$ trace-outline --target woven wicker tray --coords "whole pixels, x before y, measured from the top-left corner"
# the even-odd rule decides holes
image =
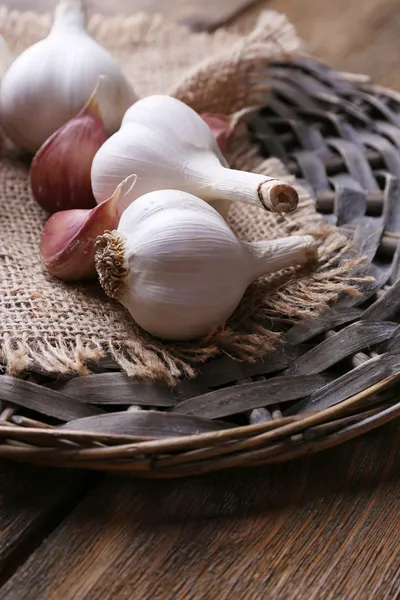
[[[267,105],[249,120],[249,134],[264,156],[278,156],[309,189],[325,219],[353,239],[356,247],[370,262],[364,267],[376,280],[365,284],[362,296],[344,298],[317,319],[296,325],[285,331],[285,345],[271,358],[248,365],[223,356],[204,365],[195,381],[181,383],[173,392],[165,386],[130,380],[108,359],[93,367],[93,375],[65,380],[54,380],[32,370],[24,380],[0,375],[0,456],[37,464],[124,472],[144,477],[177,477],[241,466],[283,461],[331,447],[386,423],[400,414],[400,403],[396,399],[396,383],[400,375],[400,329],[395,321],[400,305],[399,256],[400,209],[400,94],[371,85],[366,77],[337,73],[311,59],[273,63],[267,71],[273,82]]]

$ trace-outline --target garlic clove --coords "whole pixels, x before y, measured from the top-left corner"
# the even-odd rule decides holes
[[[247,244],[240,241],[219,213],[207,203],[190,194],[175,190],[161,190],[139,197],[122,214],[117,230],[105,232],[96,242],[95,263],[101,285],[107,294],[123,304],[137,323],[147,332],[163,339],[183,341],[206,336],[226,322],[238,305],[248,285],[260,276],[286,268],[305,264],[315,259],[316,245],[311,236],[296,236],[287,239]]]
[[[209,127],[214,135],[217,141],[218,145],[220,149],[223,153],[226,151],[228,142],[230,137],[232,133],[231,119],[228,115],[213,113],[201,113],[200,115],[205,122]]]
[[[43,265],[53,275],[64,280],[79,280],[92,278],[96,276],[96,271],[94,263],[95,243],[97,236],[103,234],[105,230],[117,227],[119,219],[118,212],[118,202],[120,195],[127,192],[135,184],[136,176],[133,175],[120,184],[109,199],[89,210],[79,209],[74,209],[55,213],[48,219],[43,230],[40,243],[40,254]]]
[[[78,208],[90,208],[96,205],[91,186],[90,172],[94,156],[98,150],[107,138],[99,108],[97,98],[98,89],[101,77],[98,84],[83,109],[74,117],[53,134],[40,148],[32,161],[30,173],[30,183],[33,194],[38,203],[47,211],[51,213]]]
[[[3,78],[0,93],[0,123],[5,133],[18,147],[33,153],[58,129],[82,109],[95,86],[101,74],[107,77],[99,103],[106,131],[110,135],[119,128],[124,113],[137,98],[130,84],[111,55],[90,36],[85,29],[85,13],[83,1],[61,0],[55,11],[53,27],[47,37],[28,48],[14,60]]]

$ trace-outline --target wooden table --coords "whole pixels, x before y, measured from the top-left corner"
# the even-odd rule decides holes
[[[263,469],[232,472],[194,479],[170,481],[142,481],[32,468],[2,462],[0,473],[0,597],[4,600],[152,600],[247,599],[251,600],[390,599],[400,598],[400,425],[393,424],[356,441],[308,459]]]
[[[169,19],[188,22],[195,28],[211,29],[248,5],[248,14],[259,14],[260,7],[285,13],[296,28],[310,51],[336,68],[372,75],[376,82],[400,89],[399,49],[400,29],[400,0],[226,0],[85,0],[90,12],[101,12],[108,15],[116,12],[131,14],[139,10],[145,10],[151,12],[162,12]],[[59,0],[0,0],[0,4],[22,10],[51,10]]]
[[[388,600],[400,598],[400,424],[394,423],[360,439],[308,459],[264,469],[241,471],[179,481],[141,481],[76,472],[47,470],[5,462],[0,463],[0,600],[200,600],[292,600]],[[373,74],[376,81],[400,88],[399,47],[400,3],[395,0],[320,1],[271,0],[268,6],[287,13],[314,52],[338,68]],[[14,5],[33,5],[33,0],[7,0]],[[120,0],[130,10],[135,1]]]

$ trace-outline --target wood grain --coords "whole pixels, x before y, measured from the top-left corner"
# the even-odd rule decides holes
[[[89,15],[97,13],[107,16],[115,14],[124,14],[129,15],[141,11],[163,14],[172,20],[186,24],[194,30],[213,30],[230,19],[242,10],[255,2],[255,0],[216,0],[172,0],[122,0],[115,0],[111,2],[107,0],[85,0],[86,7]],[[40,12],[53,10],[59,0],[6,0],[5,4],[16,10],[34,10]]]
[[[337,0],[333,2],[326,0],[264,0],[255,3],[250,0],[149,0],[87,0],[90,12],[100,12],[106,15],[117,13],[131,14],[138,10],[164,13],[169,20],[185,21],[191,23],[193,27],[211,29],[249,4],[255,5],[246,12],[246,23],[253,23],[261,9],[274,10],[284,13],[294,25],[304,41],[309,52],[327,62],[337,69],[368,74],[378,83],[400,89],[400,71],[398,67],[398,42],[400,35],[399,4],[399,0]],[[49,10],[58,0],[2,0],[4,4],[19,10]]]
[[[18,565],[24,561],[32,550],[40,544],[43,539],[63,518],[83,496],[87,489],[96,479],[93,475],[85,476],[69,471],[43,470],[27,465],[21,465],[1,460],[0,468],[0,585]]]
[[[288,600],[375,599],[396,598],[400,583],[400,529],[398,522],[400,499],[398,488],[400,473],[400,427],[393,424],[378,434],[374,433],[313,458],[259,470],[255,469],[182,481],[123,482],[115,478],[106,478],[31,556],[1,590],[2,600],[86,600],[111,599],[197,600],[201,598],[227,600],[232,598]]]

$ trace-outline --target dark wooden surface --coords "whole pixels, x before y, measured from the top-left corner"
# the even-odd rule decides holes
[[[312,53],[326,61],[337,69],[370,74],[376,82],[400,89],[400,70],[398,66],[400,27],[400,0],[302,0],[194,0],[94,0],[85,0],[90,11],[109,15],[115,12],[131,14],[139,10],[164,13],[170,20],[185,21],[194,27],[208,29],[225,20],[242,8],[251,5],[247,12],[255,17],[262,8],[275,10],[286,14],[294,25]],[[4,4],[20,10],[48,10],[56,4],[58,0],[0,0],[0,4]]]
[[[226,599],[273,600],[367,599],[386,600],[400,598],[400,424],[393,423],[360,439],[307,459],[263,469],[234,472],[188,480],[151,482],[41,469],[0,461],[0,598],[4,600],[72,600],[135,599],[222,600]],[[400,0],[338,0],[331,2],[318,0],[272,0],[264,6],[288,13],[311,51],[339,69],[371,74],[376,81],[400,89],[399,48]],[[94,8],[104,10],[162,9],[178,20],[183,16],[173,12],[185,4],[132,0],[106,3],[101,0],[89,0]],[[240,2],[208,2],[206,12],[209,27],[220,9],[241,4]],[[47,7],[53,0],[6,0],[13,8]],[[204,22],[204,9],[196,14],[196,19]]]
[[[4,461],[0,461],[0,586],[4,583],[15,570],[42,541],[44,536],[53,530],[83,497],[89,488],[96,480],[95,476],[50,469],[46,471],[34,467]]]
[[[200,0],[154,0],[112,0],[84,0],[89,14],[98,13],[105,15],[120,14],[131,14],[138,11],[157,12],[165,15],[172,20],[185,23],[195,30],[213,30],[221,24],[230,19],[245,8],[255,3],[257,0]],[[4,3],[14,9],[44,11],[52,10],[59,0],[5,0]]]
[[[170,481],[139,481],[106,477],[94,487],[80,503],[9,578],[0,591],[1,600],[22,600],[175,599],[184,600],[244,598],[254,600],[266,598],[275,600],[398,599],[400,592],[400,529],[399,525],[400,429],[397,423],[384,429],[312,458],[263,469],[221,474],[197,479]],[[27,511],[28,502],[14,508],[15,518],[21,519],[19,510]]]

